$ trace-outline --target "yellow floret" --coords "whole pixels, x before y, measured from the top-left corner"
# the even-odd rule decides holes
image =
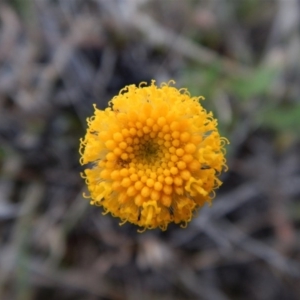
[[[152,229],[158,227],[165,230],[170,222],[179,223],[185,226],[191,220],[194,213],[206,203],[211,203],[217,188],[222,184],[218,177],[223,169],[227,170],[224,146],[228,141],[220,137],[217,127],[217,121],[200,104],[201,97],[191,97],[185,89],[180,90],[167,84],[163,84],[158,88],[153,80],[151,85],[127,86],[116,96],[110,102],[110,106],[103,111],[96,108],[94,116],[89,119],[87,132],[80,145],[81,163],[86,164],[92,163],[92,167],[85,169],[83,176],[86,181],[90,194],[91,204],[104,207],[105,213],[109,212],[122,220],[122,224],[127,221],[135,224],[145,229]]]

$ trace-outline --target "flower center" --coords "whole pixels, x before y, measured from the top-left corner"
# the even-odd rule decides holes
[[[151,139],[145,141],[140,144],[140,148],[139,151],[136,156],[140,156],[142,160],[146,162],[146,163],[150,163],[150,164],[156,161],[157,159],[157,155],[159,151],[159,145],[155,143],[155,141]]]

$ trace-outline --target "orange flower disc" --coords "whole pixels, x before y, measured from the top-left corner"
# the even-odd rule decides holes
[[[227,169],[224,146],[227,142],[226,138],[221,138],[217,129],[217,121],[198,103],[203,97],[191,97],[185,89],[180,90],[167,84],[163,84],[158,88],[153,80],[150,86],[141,85],[137,87],[132,85],[126,87],[110,101],[109,107],[104,110],[95,109],[94,116],[88,119],[88,127],[86,135],[81,141],[81,165],[91,164],[82,175],[85,179],[90,193],[91,204],[103,207],[105,212],[109,212],[114,216],[120,218],[123,223],[127,221],[146,229],[160,228],[165,231],[169,223],[173,222],[185,225],[192,219],[193,213],[207,202],[211,203],[215,190],[222,184],[218,177],[223,169]]]

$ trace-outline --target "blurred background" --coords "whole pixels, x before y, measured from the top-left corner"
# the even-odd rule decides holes
[[[97,300],[139,299],[270,300],[300,300],[300,138],[300,0],[12,0],[0,1],[0,300]],[[175,79],[178,87],[187,87],[193,96],[204,95],[204,106],[218,117],[220,132],[232,142],[227,148],[229,171],[221,176],[224,183],[218,192],[212,207],[204,207],[185,230],[172,224],[167,231],[154,230],[139,234],[135,226],[128,224],[119,227],[119,220],[101,214],[102,210],[92,206],[81,196],[86,189],[80,173],[83,169],[79,164],[79,138],[84,136],[87,118],[93,114],[93,102],[101,109],[123,86],[152,80],[159,82]]]

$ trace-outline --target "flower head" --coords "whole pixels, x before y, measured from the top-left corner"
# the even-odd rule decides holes
[[[128,221],[146,229],[152,229],[158,227],[165,231],[169,223],[173,222],[185,225],[191,220],[193,213],[206,203],[210,203],[214,196],[214,190],[220,186],[221,182],[218,178],[222,170],[227,168],[226,163],[224,146],[227,140],[220,137],[217,128],[217,121],[200,104],[201,97],[191,97],[185,88],[180,90],[167,84],[163,84],[158,88],[153,80],[151,85],[147,86],[142,85],[138,87],[131,85],[124,88],[109,102],[109,107],[104,110],[98,110],[95,106],[95,114],[88,120],[88,127],[86,135],[81,141],[81,164],[91,164],[90,168],[85,169],[83,176],[86,181],[90,194],[91,204],[102,206],[105,212],[110,212],[113,216],[118,217],[124,222]]]

